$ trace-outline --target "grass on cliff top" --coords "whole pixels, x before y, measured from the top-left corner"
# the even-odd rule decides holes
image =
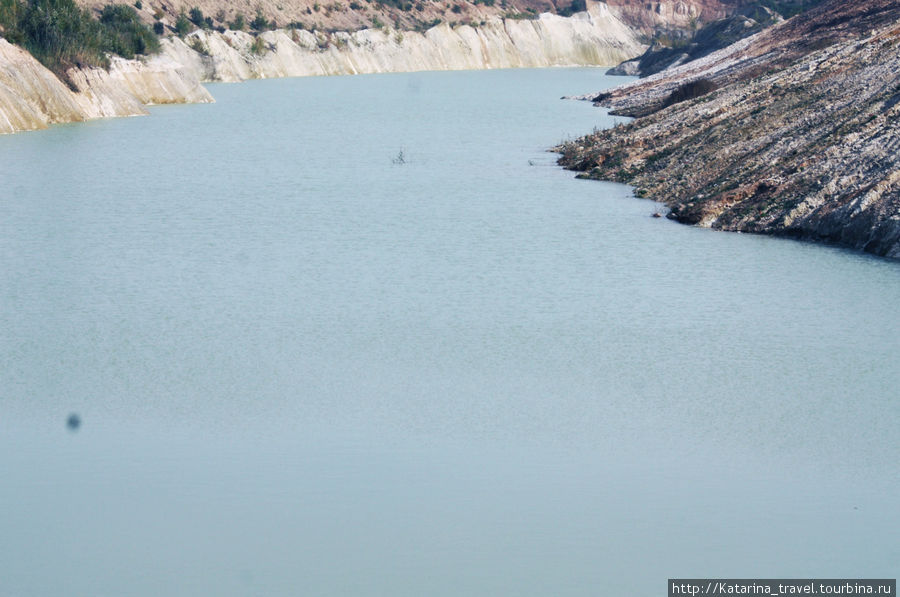
[[[95,66],[107,68],[109,64],[108,54],[115,54],[130,59],[139,54],[151,54],[159,51],[159,40],[149,28],[142,24],[134,8],[127,5],[106,5],[96,20],[89,12],[78,7],[73,0],[0,0],[0,33],[10,42],[23,46],[36,58],[64,81],[70,83],[65,72],[71,67]]]

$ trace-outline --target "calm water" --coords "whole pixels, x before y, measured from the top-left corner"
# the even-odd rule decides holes
[[[900,400],[900,265],[823,246],[689,228],[649,217],[656,207],[617,185],[580,181],[556,167],[547,146],[613,121],[588,104],[557,99],[619,83],[587,68],[295,79],[212,86],[215,105],[159,107],[151,117],[100,121],[0,139],[0,596],[384,595],[663,596],[667,577],[896,577],[900,572]],[[78,433],[66,431],[70,411],[83,417]]]

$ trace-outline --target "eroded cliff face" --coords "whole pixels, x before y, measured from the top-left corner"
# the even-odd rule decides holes
[[[834,0],[703,59],[600,95],[606,105],[639,118],[626,126],[590,135],[562,147],[561,163],[590,177],[634,184],[637,194],[661,201],[671,207],[670,217],[681,222],[726,230],[773,234],[828,241],[893,258],[900,258],[900,91],[895,73],[900,69],[900,5],[894,0],[871,0],[860,4]]]
[[[4,133],[45,128],[50,123],[82,120],[86,117],[80,104],[73,93],[54,75],[24,50],[0,38],[0,132]]]
[[[114,58],[109,71],[97,68],[72,69],[67,73],[74,90],[59,79],[24,50],[0,38],[0,134],[45,128],[52,123],[74,122],[103,117],[140,115],[146,114],[145,105],[166,103],[211,102],[212,98],[202,86],[193,71],[180,65],[167,56],[161,55],[142,60],[126,60]]]
[[[480,27],[439,25],[422,33],[384,29],[367,29],[351,33],[325,33],[300,30],[281,30],[262,33],[256,38],[244,32],[228,31],[224,32],[196,31],[182,40],[174,37],[163,41],[164,54],[189,67],[203,81],[239,81],[252,78],[421,71],[553,66],[564,65],[611,65],[640,53],[643,49],[634,32],[613,15],[605,5],[597,5],[590,11],[565,18],[547,13],[534,20],[492,20]]]

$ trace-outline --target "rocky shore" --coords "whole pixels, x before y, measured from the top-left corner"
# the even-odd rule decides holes
[[[686,223],[724,230],[771,234],[830,242],[892,258],[900,257],[900,89],[896,76],[900,63],[900,2],[885,0],[852,3],[830,0],[817,8],[696,61],[592,97],[615,113],[638,117],[626,126],[596,132],[559,147],[561,164],[590,178],[618,181],[634,185],[638,194],[667,204],[670,218]]]

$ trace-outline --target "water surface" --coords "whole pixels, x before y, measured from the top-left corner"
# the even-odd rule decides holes
[[[897,577],[900,558],[900,439],[900,359],[900,267],[895,263],[829,247],[696,229],[649,217],[656,208],[619,185],[576,180],[556,167],[548,146],[615,121],[589,104],[558,99],[620,83],[597,69],[550,69],[291,79],[211,86],[214,105],[159,107],[147,118],[107,120],[0,138],[0,524],[0,596],[360,595],[661,595],[668,577]],[[84,421],[77,434],[64,427],[70,411]]]

